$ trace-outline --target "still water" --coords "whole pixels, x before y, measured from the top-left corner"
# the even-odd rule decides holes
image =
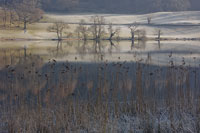
[[[108,61],[109,62],[121,62],[125,61],[130,62],[134,62],[139,61],[143,63],[166,66],[170,64],[168,62],[173,61],[175,65],[180,65],[182,64],[190,66],[197,66],[200,61],[200,43],[197,41],[176,41],[166,42],[168,41],[158,42],[154,41],[150,42],[146,42],[142,41],[133,43],[132,45],[131,41],[122,41],[118,42],[104,41],[99,42],[87,41],[68,41],[64,42],[48,41],[19,41],[11,42],[0,42],[0,58],[1,62],[0,66],[8,65],[12,63],[19,57],[25,56],[30,54],[39,56],[46,62],[52,59],[59,61],[82,62],[88,62],[92,63]]]
[[[109,41],[96,42],[90,41],[86,42],[82,41],[69,41],[65,42],[47,41],[37,41],[33,42],[29,41],[3,42],[0,45],[0,69],[0,91],[1,103],[15,103],[16,106],[21,101],[27,101],[28,105],[36,104],[38,99],[38,94],[42,96],[41,101],[44,105],[48,102],[55,103],[63,102],[67,97],[77,97],[80,99],[95,99],[102,95],[102,101],[106,97],[112,100],[117,97],[118,100],[125,99],[127,100],[132,98],[137,99],[137,96],[141,96],[148,101],[158,99],[161,103],[163,99],[181,100],[179,98],[187,94],[193,94],[193,100],[200,95],[199,87],[200,85],[200,71],[199,67],[200,59],[200,47],[199,42],[193,42],[189,41],[181,42],[136,42],[132,45],[130,41],[113,42]],[[20,97],[22,99],[16,101],[16,97]]]

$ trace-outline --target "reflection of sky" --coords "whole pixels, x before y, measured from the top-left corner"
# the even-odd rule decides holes
[[[134,61],[138,61],[160,65],[169,65],[169,61],[173,61],[175,65],[181,65],[184,61],[188,65],[197,65],[200,61],[200,47],[199,42],[191,41],[182,41],[178,42],[174,41],[170,42],[164,41],[160,43],[154,42],[137,42],[137,40],[133,46],[130,41],[112,42],[112,46],[109,41],[103,41],[97,44],[92,41],[85,42],[81,41],[81,42],[76,41],[58,43],[56,42],[50,41],[48,42],[18,42],[14,45],[10,41],[10,44],[7,42],[0,44],[0,49],[3,50],[19,49],[23,50],[25,44],[27,47],[27,52],[32,54],[44,56],[46,60],[51,59],[55,59],[61,61],[66,61],[87,62],[110,61],[108,62],[117,61],[128,61],[126,62]]]

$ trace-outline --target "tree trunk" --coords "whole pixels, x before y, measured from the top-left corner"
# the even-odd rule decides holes
[[[60,37],[58,29],[57,32],[57,39],[60,40]]]
[[[134,48],[135,40],[135,34],[133,30],[131,33],[132,36],[131,41],[132,41],[131,48],[132,50]]]
[[[27,21],[24,21],[24,33],[26,33],[27,27]]]
[[[132,40],[134,40],[135,36],[134,32],[131,32],[132,36]]]
[[[160,40],[161,32],[159,29],[158,34],[158,40]]]
[[[158,35],[158,40],[160,40],[160,32]]]
[[[110,36],[109,40],[112,40],[113,36],[115,35],[115,33],[111,33]]]
[[[133,38],[131,45],[131,50],[134,48],[135,42]]]
[[[62,31],[60,31],[60,39],[58,40],[62,40]]]

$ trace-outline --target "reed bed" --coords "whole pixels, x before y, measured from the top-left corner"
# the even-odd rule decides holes
[[[0,70],[0,132],[8,132],[10,133],[23,132],[37,133],[74,132],[146,132],[150,133],[157,132],[200,132],[200,94],[199,88],[200,84],[199,80],[200,71],[199,67],[193,67],[183,64],[176,66],[174,61],[170,61],[169,66],[154,66],[149,63],[133,62],[107,62],[95,63],[63,62],[58,62],[54,59],[50,60],[46,64],[40,56],[29,54],[25,56],[19,52],[17,58],[13,58],[15,63],[10,62],[12,53],[8,57],[7,52],[5,58],[1,59],[5,66]]]

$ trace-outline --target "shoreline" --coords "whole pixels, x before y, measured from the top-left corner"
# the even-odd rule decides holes
[[[60,40],[61,39],[54,39],[56,38],[48,39],[44,39],[40,38],[42,39],[30,38],[0,38],[0,41],[96,41],[95,39],[91,39],[89,38],[85,40],[80,38],[81,39],[77,38],[64,38]],[[135,38],[134,42],[135,41],[200,41],[200,38],[184,38],[186,37],[182,38],[168,38],[170,37],[166,38],[164,37],[159,39],[154,37],[147,37],[145,38]],[[129,38],[115,38],[111,39],[107,38],[103,38],[99,40],[102,41],[133,41],[133,39]]]

